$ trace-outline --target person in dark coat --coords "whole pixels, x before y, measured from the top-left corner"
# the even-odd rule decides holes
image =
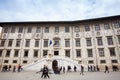
[[[65,73],[65,67],[63,67],[63,73]]]
[[[84,68],[81,64],[81,71],[80,75],[84,75],[83,72],[84,72]]]
[[[60,68],[60,72],[62,69],[62,65]]]
[[[44,75],[45,78],[45,64],[42,70],[42,74],[41,79]]]
[[[88,64],[88,71],[90,71],[90,66]]]
[[[74,68],[74,72],[76,72],[77,67],[75,65]]]
[[[9,65],[8,70],[9,72],[11,69],[11,65]]]
[[[50,77],[48,73],[49,73],[48,67],[46,65],[46,70],[45,77],[51,78]]]
[[[41,78],[44,78],[42,77],[46,78],[46,77],[50,78],[50,75],[49,77],[48,72],[49,72],[47,66],[44,65],[42,72],[42,74]]]
[[[71,66],[69,64],[68,67],[67,72],[70,72],[71,68]]]
[[[108,72],[109,74],[109,69],[107,65],[106,64],[104,73]]]

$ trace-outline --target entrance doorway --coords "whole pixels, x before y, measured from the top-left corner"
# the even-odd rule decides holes
[[[54,55],[56,56],[59,55],[59,51],[54,51]]]
[[[53,60],[52,65],[52,67],[55,74],[58,68],[58,64],[57,60]]]

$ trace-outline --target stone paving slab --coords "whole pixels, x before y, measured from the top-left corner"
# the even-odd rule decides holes
[[[0,80],[120,80],[120,72],[112,72],[108,73],[100,72],[85,72],[84,75],[80,75],[80,72],[71,72],[63,74],[56,74],[58,75],[54,74],[49,74],[50,76],[50,78],[42,79],[41,77],[41,73],[37,73],[36,75],[36,72],[30,71],[25,71],[21,72],[14,72],[16,73],[10,72],[0,72]]]

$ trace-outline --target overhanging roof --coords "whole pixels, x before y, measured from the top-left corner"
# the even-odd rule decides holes
[[[70,23],[68,24],[75,23],[88,22],[96,21],[107,20],[111,20],[120,19],[120,15],[115,15],[117,16],[111,16],[98,18],[88,19],[82,20],[68,21],[27,21],[13,22],[0,22],[0,25],[11,24],[66,24]]]

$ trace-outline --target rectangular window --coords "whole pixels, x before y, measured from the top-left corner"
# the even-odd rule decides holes
[[[111,60],[112,63],[118,63],[118,60]]]
[[[43,56],[46,56],[48,54],[48,50],[43,50]]]
[[[38,50],[34,50],[34,57],[36,57],[37,59],[38,55]]]
[[[65,32],[69,32],[70,30],[69,31],[69,26],[65,26]]]
[[[108,45],[113,45],[113,41],[112,36],[107,36],[107,39]]]
[[[120,35],[117,36],[118,40],[119,45],[120,43]]]
[[[49,27],[45,27],[45,33],[49,33]]]
[[[55,32],[59,32],[59,26],[55,26]]]
[[[22,33],[23,31],[23,27],[19,27],[18,32],[18,33]]]
[[[75,32],[80,32],[80,30],[79,26],[75,26],[74,28]]]
[[[95,24],[95,30],[98,31],[100,30],[100,25],[99,24]]]
[[[27,33],[31,33],[32,31],[32,27],[28,27]]]
[[[105,64],[106,62],[106,60],[100,60],[101,65],[102,64]]]
[[[7,50],[6,53],[5,57],[10,57],[10,50]]]
[[[15,50],[14,55],[14,57],[18,57],[19,51],[20,50]]]
[[[76,47],[80,47],[80,39],[76,39],[75,41],[76,43]]]
[[[28,55],[29,51],[27,50],[25,50],[24,53],[24,57],[28,57]]]
[[[0,50],[0,57],[2,57],[2,54],[3,50]]]
[[[21,39],[17,39],[16,42],[16,47],[20,47],[21,41]]]
[[[90,31],[90,26],[89,25],[85,25],[85,31]]]
[[[52,46],[56,47],[59,47],[60,45],[59,39],[55,39],[54,41],[54,45]]]
[[[82,50],[78,49],[76,51],[76,57],[81,57],[81,51]]]
[[[113,57],[111,56],[116,56],[115,49],[116,48],[109,48],[110,56]]]
[[[99,55],[100,57],[104,57],[105,56],[104,53],[104,48],[98,48]]]
[[[27,64],[27,60],[23,60],[23,64]]]
[[[13,39],[9,39],[8,46],[9,47],[11,47],[13,42]]]
[[[106,30],[110,29],[110,27],[108,23],[105,23],[104,26],[105,31]]]
[[[0,46],[3,47],[4,47],[5,43],[5,40],[3,39],[2,38]]]
[[[11,33],[15,33],[15,27],[11,27]]]
[[[41,27],[37,27],[36,29],[36,33],[40,33],[41,29]]]
[[[94,64],[94,61],[93,60],[89,60],[88,63],[89,64]]]
[[[4,60],[4,63],[9,63],[9,60]]]
[[[114,27],[116,28],[120,28],[120,24],[119,21],[114,21]]]
[[[103,45],[102,38],[103,37],[97,37],[97,42],[98,46],[99,46]]]
[[[93,57],[92,49],[87,49],[88,57]]]
[[[54,56],[58,56],[59,55],[59,51],[54,51]]]
[[[17,60],[13,60],[13,63],[17,63]]]
[[[35,40],[35,47],[39,47],[39,40]]]
[[[65,50],[65,55],[66,57],[70,57],[70,50]]]
[[[26,42],[25,47],[29,47],[30,45],[30,39],[26,39]]]
[[[44,47],[48,47],[48,40],[46,40],[48,39],[44,40]]]
[[[67,39],[65,41],[65,47],[70,47],[70,41],[71,40]]]
[[[8,33],[8,29],[9,31],[8,27],[5,27],[4,29],[3,27],[4,33]]]
[[[87,46],[92,46],[91,38],[86,38],[86,42]]]

